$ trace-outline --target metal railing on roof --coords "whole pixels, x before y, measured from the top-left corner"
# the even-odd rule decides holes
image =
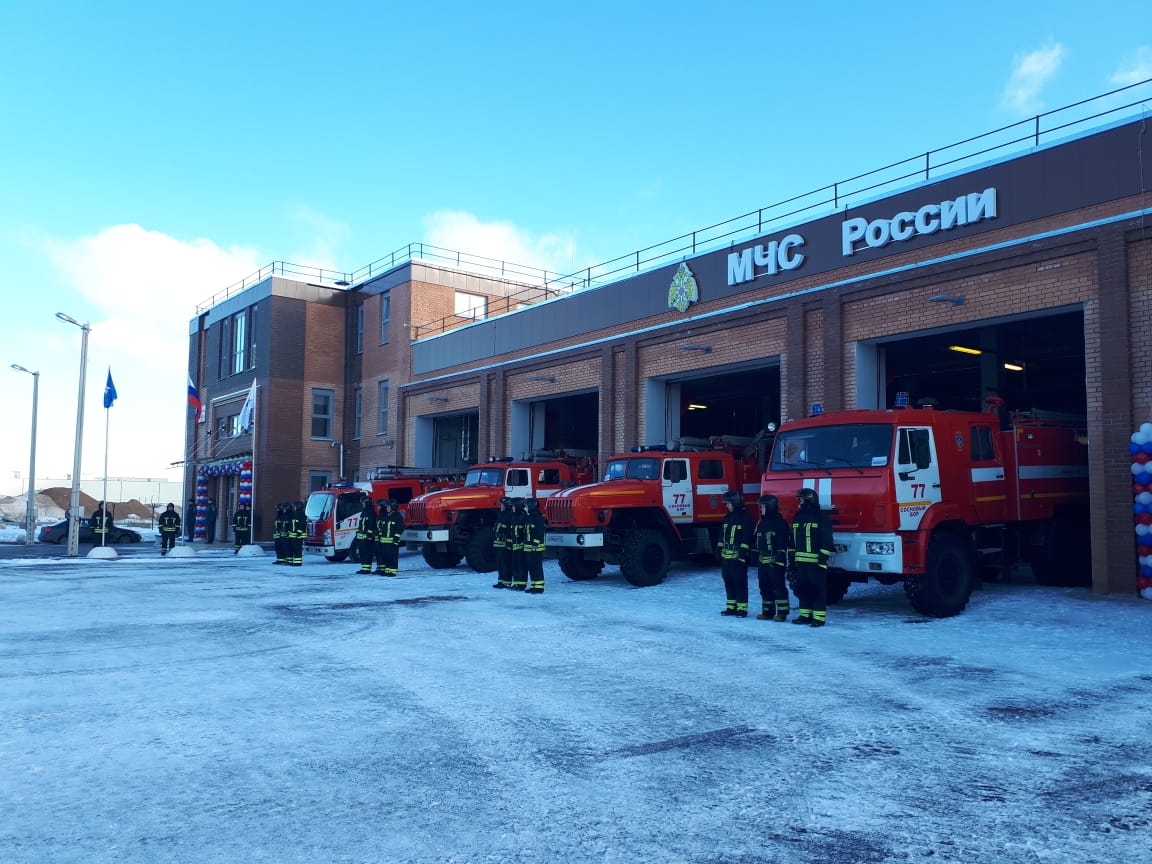
[[[507,281],[527,283],[523,289],[508,296],[490,299],[485,315],[451,315],[411,327],[412,340],[432,336],[485,317],[501,315],[550,298],[613,281],[664,264],[740,239],[759,235],[783,223],[848,206],[849,200],[875,196],[878,192],[985,162],[990,156],[1024,144],[1036,146],[1056,135],[1145,105],[1152,96],[1152,77],[1099,95],[851,177],[601,263],[567,274],[446,249],[421,242],[411,243],[350,273],[276,261],[215,295],[197,307],[197,314],[273,274],[299,277],[340,287],[366,282],[374,276],[418,259],[492,276]]]

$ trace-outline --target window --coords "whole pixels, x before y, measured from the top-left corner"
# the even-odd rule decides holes
[[[455,314],[459,316],[474,319],[474,320],[486,318],[487,299],[485,296],[455,291]]]
[[[218,377],[221,379],[228,377],[231,372],[231,351],[232,347],[231,334],[231,318],[225,318],[220,323]]]
[[[247,369],[254,369],[256,365],[256,336],[257,306],[254,305],[248,309],[248,342],[249,344]]]
[[[389,381],[383,380],[379,382],[378,405],[378,435],[387,435],[389,431],[389,398],[390,390]]]
[[[698,476],[700,480],[709,479],[722,479],[724,475],[724,469],[722,460],[705,459],[700,461],[698,469]]]
[[[560,471],[556,468],[542,469],[538,472],[537,484],[543,486],[555,486],[560,484]]]
[[[390,293],[385,293],[380,295],[381,305],[381,318],[380,343],[384,344],[389,342],[390,304]]]
[[[231,369],[232,375],[245,371],[248,343],[246,330],[247,318],[247,310],[236,314],[233,318],[232,332],[233,338],[233,351]]]
[[[319,491],[324,489],[331,485],[331,476],[330,472],[313,471],[309,471],[309,484],[308,488],[309,492]]]
[[[992,461],[996,459],[992,431],[990,427],[983,426],[971,428],[971,461]]]
[[[325,389],[313,389],[312,394],[311,438],[332,439],[334,391]]]
[[[523,487],[529,485],[529,473],[527,469],[509,469],[507,476],[506,486],[510,487]]]
[[[361,436],[361,420],[363,395],[361,387],[355,387],[354,396],[353,440],[359,440]]]
[[[355,318],[354,328],[355,334],[355,353],[359,354],[363,353],[363,337],[364,315],[364,309],[363,305],[357,305],[354,312]]]

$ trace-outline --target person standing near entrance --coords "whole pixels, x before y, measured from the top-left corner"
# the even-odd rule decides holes
[[[791,540],[799,614],[791,623],[822,627],[826,622],[827,570],[833,546],[833,534],[829,515],[821,510],[816,491],[811,488],[801,488],[796,493],[800,507],[791,525]]]
[[[205,509],[205,543],[210,544],[215,542],[217,515],[216,505],[213,500],[208,499]]]
[[[758,582],[763,610],[756,616],[758,620],[786,621],[790,610],[790,603],[786,580],[786,571],[788,563],[789,525],[780,513],[778,499],[773,495],[761,495],[758,501],[761,516],[755,530],[755,555],[758,562]]]
[[[378,502],[381,504],[377,520],[376,538],[377,542],[377,575],[392,576],[398,575],[399,550],[404,526],[404,519],[399,511],[398,502],[392,498]]]
[[[722,523],[720,549],[721,571],[726,593],[726,605],[721,615],[747,618],[748,596],[748,568],[755,527],[745,506],[742,493],[730,489],[721,496],[729,512]]]
[[[165,510],[158,519],[158,525],[160,532],[162,556],[167,554],[169,550],[173,548],[180,529],[180,517],[175,510],[174,503],[168,503]]]
[[[240,547],[251,544],[251,512],[247,502],[241,502],[237,511],[233,516],[231,525],[234,536],[234,554],[238,554]]]

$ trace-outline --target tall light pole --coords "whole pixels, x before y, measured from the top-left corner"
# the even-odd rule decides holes
[[[26,545],[30,545],[34,542],[35,512],[35,496],[36,492],[35,471],[37,431],[38,385],[39,372],[30,370],[18,364],[11,364],[12,369],[33,375],[34,380],[32,410],[29,482],[27,495],[26,518],[25,524],[26,530]]]
[[[68,541],[68,556],[75,557],[79,554],[80,479],[84,406],[84,397],[88,336],[91,328],[87,323],[82,324],[70,316],[57,312],[56,318],[80,328],[82,332],[82,339],[76,428],[70,509]]]

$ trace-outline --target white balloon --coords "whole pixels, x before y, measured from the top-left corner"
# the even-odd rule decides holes
[[[1138,494],[1135,499],[1137,503],[1147,505],[1152,502],[1152,492],[1145,491]]]

